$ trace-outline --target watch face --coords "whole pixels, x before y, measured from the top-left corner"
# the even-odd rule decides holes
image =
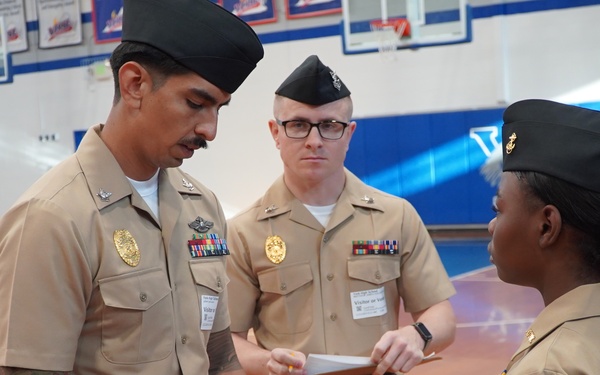
[[[431,333],[428,330],[423,323],[418,322],[414,324],[413,325],[425,342],[426,345],[430,340],[431,342],[432,337]]]

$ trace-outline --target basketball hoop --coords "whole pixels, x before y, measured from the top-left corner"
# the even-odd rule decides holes
[[[370,22],[370,27],[372,32],[376,33],[378,42],[378,49],[380,53],[387,55],[397,49],[402,39],[410,38],[411,33],[409,21],[403,18],[392,18],[394,19],[382,20],[375,20]]]

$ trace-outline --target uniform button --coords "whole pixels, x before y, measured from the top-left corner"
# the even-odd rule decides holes
[[[324,236],[323,238],[323,242],[327,242],[329,240],[329,236]]]
[[[381,280],[381,275],[379,271],[376,271],[375,276],[375,278],[379,280],[380,278]]]
[[[336,313],[332,313],[330,316],[330,318],[333,322],[334,321],[337,319],[337,315]]]
[[[327,280],[332,281],[334,279],[334,275],[330,273],[330,274],[327,275]]]
[[[141,292],[139,297],[140,299],[140,301],[145,302],[147,301],[147,294],[143,292]]]
[[[182,336],[181,338],[181,342],[182,344],[186,344],[188,340],[189,339],[185,336]]]
[[[221,282],[221,278],[219,277],[217,277],[217,287],[221,288],[222,283]]]
[[[286,283],[281,283],[280,287],[281,288],[279,289],[283,291],[287,289],[287,287]]]

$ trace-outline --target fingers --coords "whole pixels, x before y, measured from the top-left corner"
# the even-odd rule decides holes
[[[379,342],[375,346],[371,356],[371,360],[378,365],[373,375],[382,375],[386,372],[407,372],[422,361],[424,354],[420,348],[397,331],[390,331],[383,335]]]
[[[287,349],[278,348],[271,351],[271,357],[267,365],[270,374],[277,375],[303,375],[307,372],[303,368],[306,358],[303,353]]]

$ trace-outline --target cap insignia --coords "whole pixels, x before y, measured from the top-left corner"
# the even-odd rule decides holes
[[[332,78],[334,88],[338,90],[339,92],[341,89],[341,81],[337,75],[334,71],[330,71],[330,74]]]
[[[509,136],[509,141],[506,145],[505,150],[506,150],[506,154],[511,154],[514,149],[516,146],[515,142],[517,138],[516,132],[515,134],[514,131],[510,137]]]

